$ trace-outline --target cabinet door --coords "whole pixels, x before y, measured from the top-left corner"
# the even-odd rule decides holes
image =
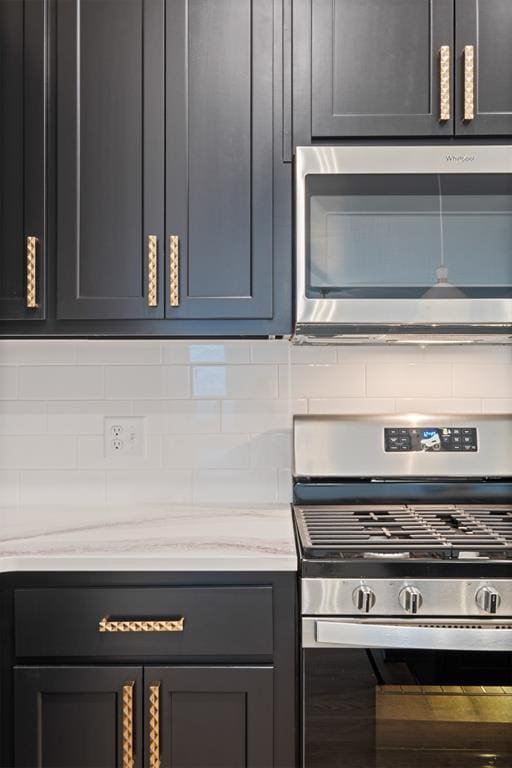
[[[0,0],[0,319],[43,319],[45,315],[45,204],[45,93],[46,71],[45,48],[45,0]]]
[[[164,0],[56,0],[56,50],[57,72],[56,98],[57,142],[57,249],[58,271],[57,313],[59,319],[130,319],[163,317],[163,262],[164,158],[163,139],[164,107]]]
[[[451,135],[453,131],[452,118],[441,120],[440,106],[441,46],[453,46],[453,0],[338,0],[312,0],[312,137],[417,136],[434,136]],[[446,67],[446,75],[451,85],[453,69]]]
[[[153,756],[160,754],[162,768],[254,768],[271,768],[273,762],[273,669],[268,667],[165,667],[163,668],[145,668],[147,752],[150,766],[159,763],[151,761]]]
[[[274,190],[273,165],[274,140],[273,49],[274,33],[274,0],[167,0],[167,114],[166,131],[167,204],[166,222],[169,283],[167,292],[167,317],[191,319],[271,318],[273,311]],[[171,240],[173,236],[179,238],[178,254],[171,268]],[[179,297],[175,290],[176,279],[179,283]]]
[[[456,0],[457,108],[456,133],[460,135],[512,135],[512,3],[508,0]],[[466,47],[472,47],[473,62],[467,58]],[[473,101],[473,118],[471,114],[469,101]],[[469,112],[464,111],[469,105]]]
[[[37,668],[19,667],[14,669],[15,681],[15,768],[124,768],[129,765],[133,768],[140,768],[142,764],[143,739],[142,734],[142,669],[135,667],[102,668],[98,667],[43,667]]]

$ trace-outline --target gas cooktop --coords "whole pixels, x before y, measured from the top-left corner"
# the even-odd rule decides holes
[[[422,558],[468,559],[480,557],[505,559],[512,558],[512,505],[438,505],[418,505],[377,506],[358,506],[350,505],[293,507],[302,552],[305,557],[312,558],[370,559],[377,558]]]

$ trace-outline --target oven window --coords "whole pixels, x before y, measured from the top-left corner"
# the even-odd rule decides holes
[[[307,296],[330,298],[505,298],[512,296],[512,177],[507,174],[412,174],[406,175],[324,174],[306,176]]]
[[[429,651],[343,650],[307,649],[304,653],[304,766],[310,768],[512,768],[512,653],[462,653]]]

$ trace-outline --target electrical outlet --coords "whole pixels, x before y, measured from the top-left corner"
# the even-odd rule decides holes
[[[115,456],[121,456],[142,457],[145,452],[145,422],[144,418],[106,418],[104,428],[105,455],[108,457]]]

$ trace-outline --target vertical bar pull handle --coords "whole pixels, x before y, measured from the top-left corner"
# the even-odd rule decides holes
[[[161,768],[160,751],[160,683],[151,683],[149,686],[149,768]]]
[[[134,711],[133,696],[135,681],[129,681],[123,685],[122,692],[122,768],[134,768],[135,764],[134,753],[134,730],[133,715]]]
[[[29,309],[33,309],[37,308],[37,277],[36,272],[37,242],[37,238],[33,236],[28,236],[26,239],[26,307]]]
[[[464,121],[470,121],[474,119],[475,86],[474,73],[475,68],[474,53],[474,46],[470,45],[464,47]]]
[[[157,307],[157,251],[158,239],[156,235],[149,235],[147,242],[147,258],[148,280],[147,302],[149,307]]]
[[[450,90],[451,68],[450,63],[451,55],[450,46],[444,45],[440,47],[439,56],[439,74],[440,78],[439,85],[439,94],[440,102],[439,121],[449,121],[451,117],[451,94]]]
[[[169,238],[169,276],[170,306],[173,307],[177,307],[180,305],[179,286],[179,236],[175,235],[171,235]]]

